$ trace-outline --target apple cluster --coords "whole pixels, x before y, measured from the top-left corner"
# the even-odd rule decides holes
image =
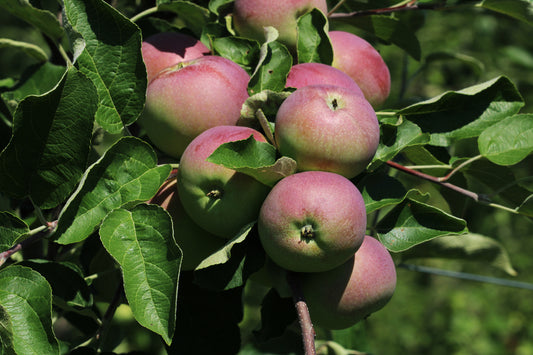
[[[390,79],[388,68],[379,53],[365,40],[349,32],[329,31],[334,57],[332,64],[302,63],[293,65],[287,77],[286,87],[291,93],[278,107],[272,130],[273,142],[269,142],[263,133],[253,128],[237,125],[243,105],[248,98],[249,74],[233,61],[210,53],[209,49],[197,39],[181,33],[160,33],[146,38],[142,45],[143,58],[146,65],[148,83],[145,108],[138,122],[154,146],[179,162],[176,178],[166,182],[151,201],[167,209],[173,219],[176,240],[183,251],[183,270],[194,270],[203,259],[222,247],[245,226],[256,221],[259,238],[268,258],[266,273],[282,276],[287,272],[298,273],[313,322],[326,328],[337,329],[349,327],[384,306],[392,296],[396,283],[395,265],[388,251],[377,239],[366,235],[367,218],[364,200],[359,190],[351,180],[363,172],[374,156],[379,144],[380,131],[375,108],[383,104],[389,95]],[[327,13],[326,0],[235,0],[232,16],[237,35],[263,42],[264,26],[273,26],[279,31],[279,39],[292,53],[296,52],[297,18],[315,8]],[[251,138],[259,142],[274,144],[279,155],[296,161],[297,171],[268,186],[249,175],[208,161],[208,157],[222,144]]]

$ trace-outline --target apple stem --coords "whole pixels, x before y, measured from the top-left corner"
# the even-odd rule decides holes
[[[210,191],[205,195],[208,197],[212,199],[219,199],[221,198],[223,194],[221,190],[217,189],[214,189]]]
[[[297,313],[302,335],[302,339],[305,355],[316,355],[315,342],[315,333],[309,311],[301,289],[299,275],[293,272],[287,272],[287,280],[292,292],[293,299]]]

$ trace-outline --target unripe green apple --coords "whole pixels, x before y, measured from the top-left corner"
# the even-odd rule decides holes
[[[351,181],[338,174],[321,171],[310,171],[289,175],[278,182],[267,196],[260,210],[258,221],[258,230],[261,242],[266,253],[276,264],[290,271],[303,272],[319,272],[333,269],[348,260],[357,250],[362,243],[366,228],[366,213],[365,206],[361,193]]]
[[[181,158],[178,173],[178,189],[181,200],[186,211],[195,222],[204,229],[218,236],[228,239],[233,237],[248,223],[255,221],[262,203],[271,188],[249,176],[206,160],[221,144],[246,139],[253,135],[254,139],[261,142],[266,142],[265,137],[259,132],[248,127],[238,126],[217,126],[205,131],[193,140],[184,152]]]
[[[392,297],[396,287],[396,272],[394,263],[387,249],[376,239],[369,236],[365,236],[363,243],[353,257],[339,267],[326,272],[309,274],[301,274],[301,286],[303,294],[308,306],[313,324],[329,329],[344,329],[353,325],[384,307]]]
[[[313,170],[320,170],[334,172],[349,178],[353,178],[364,170],[375,154],[379,143],[380,134],[378,121],[374,110],[367,100],[356,93],[352,90],[332,85],[310,85],[298,89],[291,94],[280,106],[275,119],[275,139],[281,154],[293,158],[297,163],[298,170],[302,171]]]
[[[205,56],[189,61],[180,63],[164,70],[148,85],[146,95],[146,105],[138,122],[144,129],[148,137],[157,148],[172,157],[179,158],[189,143],[197,136],[208,128],[221,125],[234,125],[239,118],[242,105],[248,97],[247,88],[249,77],[245,70],[231,60],[217,56]]]
[[[380,54],[372,45],[362,38],[352,33],[341,31],[330,31],[329,35],[333,49],[333,59],[332,66],[337,68],[348,74],[359,86],[363,92],[367,100],[376,108],[382,105],[389,96],[391,83],[390,72],[385,62]]]
[[[292,66],[286,81],[286,87],[300,88],[305,86],[321,84],[326,84],[344,87],[352,90],[360,96],[365,97],[362,91],[352,78],[340,70],[329,65],[318,63],[301,63]]]
[[[209,49],[201,42],[192,36],[175,32],[161,32],[148,37],[143,41],[141,49],[144,62],[146,67],[148,84],[150,83],[160,71],[184,61],[195,59],[210,53]]]
[[[274,27],[278,30],[279,34],[278,40],[283,43],[291,50],[296,49],[297,33],[297,19],[301,16],[315,8],[317,8],[327,15],[327,4],[325,0],[235,0],[234,5],[233,18],[236,31],[239,35],[255,39],[261,42],[265,41],[264,32],[264,27],[270,26]]]
[[[186,213],[180,201],[177,189],[177,180],[174,178],[165,182],[155,196],[148,203],[156,204],[167,210],[172,218],[174,231],[174,237],[176,241],[183,253],[181,268],[183,270],[194,270],[200,263],[203,260],[224,245],[226,241],[204,230],[194,223],[192,219]]]

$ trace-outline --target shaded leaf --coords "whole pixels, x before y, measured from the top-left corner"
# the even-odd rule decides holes
[[[49,62],[47,62],[41,65],[32,66],[24,72],[21,78],[15,87],[11,88],[10,91],[5,92],[0,95],[5,101],[7,106],[13,115],[19,103],[26,97],[30,95],[41,95],[53,89],[58,83],[64,75],[66,70],[64,66],[55,65]],[[92,95],[89,90],[86,95]]]
[[[529,25],[533,25],[533,5],[531,1],[525,0],[485,0],[480,3],[481,7],[504,14],[529,24]]]
[[[7,355],[16,355],[13,344],[13,331],[10,317],[6,310],[5,310],[0,303],[0,354]]]
[[[6,211],[0,211],[0,252],[6,251],[21,241],[30,231],[29,226],[22,220],[17,217],[11,213]],[[0,266],[3,260],[0,259]]]
[[[518,114],[507,118],[499,122],[482,132],[478,139],[478,146],[481,154],[492,162],[501,165],[514,165],[521,161],[533,151],[533,114]]]
[[[155,195],[161,185],[170,173],[171,167],[167,165],[157,166],[157,156],[149,144],[135,137],[124,137],[107,150],[105,154],[86,171],[78,188],[67,202],[60,214],[56,233],[57,243],[68,244],[81,241],[88,237],[97,227],[108,213],[114,209],[148,200]]]
[[[95,111],[97,106],[97,96],[93,83],[72,66],[52,91],[40,96],[27,96],[19,105],[15,113],[12,140],[0,155],[0,189],[12,196],[20,198],[30,196],[36,204],[43,208],[52,208],[64,201],[72,191],[85,169],[89,150]]]
[[[146,71],[141,52],[141,34],[139,28],[111,6],[101,0],[64,0],[65,16],[73,30],[81,35],[85,43],[83,50],[77,58],[76,63],[80,70],[92,80],[97,89],[99,98],[99,104],[96,116],[97,122],[105,129],[111,133],[119,133],[123,126],[131,124],[137,119],[143,108],[147,83]]]
[[[297,317],[294,304],[292,297],[281,297],[273,287],[264,297],[261,304],[261,329],[254,331],[254,334],[260,342],[264,342],[270,339],[283,335],[289,325],[296,321]]]
[[[100,237],[105,248],[121,266],[124,282],[124,288],[127,300],[135,318],[140,324],[160,335],[166,343],[170,345],[175,326],[178,280],[182,254],[174,240],[171,216],[162,208],[156,205],[146,205],[142,204],[136,206],[130,211],[123,209],[117,209],[108,214],[102,223],[100,230]]]
[[[249,276],[261,268],[264,262],[264,252],[260,244],[257,234],[249,235],[255,223],[252,223],[242,228],[238,235],[216,252],[204,260],[194,271],[194,282],[204,288],[217,291],[222,291],[242,287],[245,283]]]
[[[0,38],[0,48],[18,49],[22,51],[27,55],[40,62],[45,62],[48,60],[48,56],[40,47],[30,43],[19,41],[17,41],[5,38]]]
[[[402,260],[406,260],[414,258],[436,258],[457,259],[477,262],[488,263],[504,271],[510,275],[514,276],[518,275],[511,264],[509,256],[502,244],[491,238],[477,234],[470,233],[458,236],[445,236],[431,240],[427,242],[410,249],[402,254]]]
[[[301,63],[316,62],[331,65],[333,60],[333,49],[328,36],[328,24],[327,19],[321,11],[316,8],[298,18],[297,25],[297,54],[298,62]]]
[[[399,180],[383,173],[376,173],[365,176],[357,185],[358,189],[360,190],[364,200],[367,214],[369,214],[379,209],[389,206],[398,204],[409,198],[419,197],[422,196],[420,192],[414,189],[407,191]]]
[[[453,234],[462,234],[467,232],[466,222],[435,207],[411,199],[407,199],[402,203],[398,205],[379,222],[377,228],[379,239],[391,252],[401,252],[421,243],[437,237]]]
[[[207,24],[210,15],[209,10],[189,1],[185,1],[157,0],[157,4],[158,10],[172,12],[178,15],[179,19],[185,23],[187,28],[193,31],[196,37],[200,37],[203,29]]]
[[[381,140],[377,150],[371,163],[369,164],[368,169],[372,170],[387,161],[392,159],[404,149],[409,147],[428,144],[430,136],[422,131],[416,124],[407,120],[400,120],[400,123],[396,125],[381,124]]]
[[[88,285],[79,269],[75,265],[64,262],[54,262],[43,260],[32,259],[23,261],[18,265],[29,267],[38,272],[51,284],[54,305],[60,306],[64,309],[68,309],[72,307],[80,309],[92,306],[93,302],[93,298]]]
[[[0,304],[3,309],[4,319],[10,319],[10,327],[4,328],[2,339],[10,329],[12,333],[7,336],[11,338],[14,352],[18,354],[60,354],[59,344],[52,330],[52,294],[50,286],[44,277],[29,268],[17,265],[12,265],[0,271]]]
[[[409,106],[397,112],[420,126],[423,132],[431,133],[430,144],[445,147],[457,140],[479,136],[485,129],[509,116],[516,114],[524,104],[523,100],[514,84],[507,77],[499,77],[492,80],[457,91],[449,91],[431,99]]]
[[[64,31],[60,23],[56,17],[52,12],[33,7],[29,0],[0,0],[0,5],[4,10],[34,26],[51,38],[57,40],[63,36]]]

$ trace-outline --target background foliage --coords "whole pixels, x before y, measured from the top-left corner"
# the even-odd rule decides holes
[[[504,278],[533,284],[532,240],[533,228],[530,218],[480,204],[418,178],[393,171],[389,174],[410,188],[429,193],[428,200],[414,194],[417,199],[467,221],[472,243],[479,242],[475,235],[489,237],[492,244],[483,240],[481,248],[450,250],[452,245],[424,244],[394,255],[399,267],[397,292],[385,309],[349,330],[319,333],[319,339],[332,339],[346,348],[379,354],[533,354],[533,338],[531,290],[475,282],[411,271],[402,267],[402,263]],[[392,94],[385,108],[397,109],[438,96],[447,91],[457,91],[504,76],[493,85],[501,89],[504,104],[511,106],[517,101],[509,86],[515,84],[523,99],[522,114],[533,113],[533,51],[531,18],[516,19],[488,9],[498,2],[483,1],[484,6],[460,6],[466,2],[457,1],[441,8],[442,3],[419,2],[435,6],[431,9],[398,12],[380,17],[380,21],[399,21],[414,32],[420,47],[406,37],[398,39],[387,33],[369,31],[368,17],[331,22],[332,28],[352,31],[365,37],[379,49],[392,72]],[[85,181],[94,181],[95,196],[115,194],[124,200],[95,213],[106,217],[101,228],[103,246],[93,233],[99,222],[80,221],[70,226],[87,230],[61,234],[60,243],[73,243],[86,238],[80,253],[81,266],[93,273],[105,271],[106,279],[97,279],[89,285],[98,292],[91,294],[79,267],[68,263],[50,263],[37,259],[63,249],[56,244],[41,240],[13,257],[21,268],[0,272],[0,290],[7,290],[13,277],[35,283],[42,293],[60,295],[54,298],[55,305],[63,310],[62,317],[54,318],[54,334],[61,342],[35,340],[39,344],[50,344],[39,353],[56,353],[68,343],[79,343],[99,327],[98,321],[72,310],[92,304],[104,315],[120,280],[120,270],[111,267],[117,260],[127,280],[128,266],[122,263],[121,247],[114,247],[116,222],[122,215],[137,216],[165,214],[162,210],[131,206],[150,197],[170,171],[167,165],[157,167],[154,153],[140,139],[130,138],[124,146],[114,146],[116,154],[135,148],[128,163],[134,164],[128,179],[113,187],[97,185],[98,177],[105,173],[120,182],[117,166],[123,166],[124,162],[102,160],[89,171],[84,168],[97,159],[95,151],[88,153],[87,160],[67,171],[75,176],[83,173]],[[110,85],[92,86],[80,74],[106,81],[113,72],[100,73],[89,65],[94,50],[90,48],[79,57],[80,65],[63,76],[64,68],[50,64],[63,64],[53,40],[62,36],[59,29],[49,30],[45,38],[40,31],[7,11],[0,13],[0,38],[12,39],[18,43],[0,42],[0,86],[3,95],[2,120],[8,120],[13,115],[27,115],[24,122],[38,122],[29,113],[52,108],[51,122],[59,127],[46,126],[40,129],[57,131],[74,111],[61,99],[64,92],[79,90],[89,98],[78,108],[91,117],[114,133],[119,133],[121,126],[134,121],[143,101],[115,100],[116,107],[96,104],[88,93],[108,87],[119,93],[129,89]],[[188,309],[176,322],[175,338],[168,352],[186,349],[194,341],[184,336],[190,327],[211,334],[220,347],[236,332],[241,332],[240,354],[297,354],[301,341],[296,327],[290,326],[284,334],[258,346],[258,337],[271,338],[273,330],[262,328],[259,318],[264,295],[280,313],[289,312],[293,305],[270,294],[268,289],[249,281],[245,290],[233,289],[204,309],[213,297],[210,290],[199,290],[185,282],[190,275],[184,273],[178,308]],[[100,340],[102,349],[120,353],[137,350],[152,354],[163,353],[172,336],[167,325],[154,326],[122,304],[110,322],[104,325],[106,337]],[[514,150],[503,161],[519,160],[517,164],[496,165],[485,160],[476,162],[450,181],[463,186],[475,186],[513,208],[521,204],[522,191],[500,190],[510,172],[523,182],[520,187],[531,192],[532,158],[516,159]],[[31,204],[23,198],[28,192],[43,209],[53,208],[66,199],[74,186],[55,185],[52,194],[30,191],[35,179],[48,180],[31,162],[33,150],[23,152],[30,162],[16,171],[20,175],[4,181],[18,182],[16,198],[0,195],[1,211],[13,211],[32,227],[40,224]],[[450,155],[457,158],[476,156],[478,147],[469,138],[454,143],[452,153],[436,146],[427,148],[436,162],[448,162]],[[3,235],[0,244],[4,251],[28,231],[24,225],[2,212],[2,226],[9,226],[10,240]],[[111,4],[128,17],[152,6],[152,2],[119,0]],[[242,296],[246,304],[240,328],[217,329],[204,317],[239,320],[241,315],[238,303]],[[126,21],[109,18],[118,28],[101,34],[74,27],[84,37],[121,33],[126,36],[135,30]],[[25,101],[30,110],[13,111],[26,93],[41,94],[54,91],[55,102]],[[198,35],[202,30],[202,20],[177,18],[168,13],[159,18],[187,28]],[[50,59],[20,91],[8,90],[28,73],[28,68],[42,62],[44,57]],[[135,195],[128,184],[147,174],[153,189],[144,196]],[[60,150],[91,139],[90,130],[79,127],[71,142],[59,138]],[[345,11],[387,7],[391,2],[355,2],[349,2]],[[397,122],[382,116],[383,138],[394,137],[398,130]],[[412,160],[427,161],[429,155],[411,144],[403,153]],[[139,42],[133,38],[118,49],[108,42],[110,53],[127,55]],[[10,333],[19,329],[0,328],[1,349],[9,354]],[[60,218],[68,219],[81,198],[68,200]],[[11,133],[2,122],[0,133],[0,147],[7,147]],[[79,282],[76,294],[61,293],[61,284]],[[404,112],[426,132],[423,120],[417,118],[416,106]],[[174,12],[189,11],[189,3],[180,2],[166,5]],[[45,0],[31,3],[36,7],[55,10],[58,3]],[[144,23],[139,22],[146,35],[164,22]],[[225,1],[195,1],[197,5],[212,9]],[[150,271],[151,261],[146,264],[146,272],[172,273],[173,265]],[[376,160],[376,165],[389,160],[390,145],[381,147],[382,161]],[[461,107],[457,98],[454,115],[471,107],[473,101],[466,101]],[[438,110],[439,119],[448,122],[456,117],[445,110]],[[525,1],[507,1],[504,6],[525,6]],[[76,24],[74,17],[87,12],[81,11],[66,15]],[[154,233],[154,238],[162,238],[156,231],[170,228],[162,224]],[[401,132],[411,132],[415,127],[404,124]],[[0,307],[0,320],[7,319],[5,309]],[[24,140],[39,141],[39,137],[19,136]],[[104,2],[88,1],[91,5],[105,7]],[[22,310],[21,317],[30,317],[30,309]],[[5,163],[1,175],[14,165]],[[136,90],[142,91],[143,82],[136,82]],[[125,40],[108,36],[109,42]],[[135,76],[122,82],[135,83]],[[7,303],[0,292],[0,305]],[[131,285],[124,283],[126,296]],[[147,331],[140,323],[162,336]],[[220,51],[228,47],[219,41]],[[174,262],[179,258],[179,251],[175,251]],[[132,251],[139,257],[143,250]],[[166,302],[152,298],[153,303]],[[494,176],[481,176],[488,171]],[[260,79],[256,90],[262,89]],[[59,173],[50,168],[47,173]]]

